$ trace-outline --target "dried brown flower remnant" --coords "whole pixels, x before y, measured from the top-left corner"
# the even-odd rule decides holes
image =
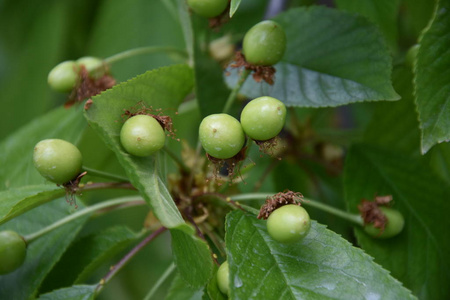
[[[74,204],[75,208],[78,208],[76,201],[75,195],[79,188],[79,185],[82,178],[83,177],[87,174],[86,170],[85,172],[80,173],[77,177],[70,181],[62,185],[64,188],[66,192],[66,197],[65,195],[66,200],[70,205]]]
[[[384,196],[375,196],[374,201],[380,206],[388,206],[393,199],[392,195],[386,195]]]
[[[261,208],[257,218],[260,219],[267,219],[273,211],[282,206],[290,204],[295,204],[300,206],[303,199],[303,195],[299,192],[295,192],[289,190],[282,192],[280,192],[270,197],[267,197],[265,204]]]
[[[361,204],[357,206],[365,225],[368,224],[373,224],[374,227],[380,229],[380,235],[384,230],[387,223],[387,219],[383,212],[378,208],[381,206],[388,206],[392,200],[392,195],[388,195],[384,196],[375,196],[374,201],[370,201],[362,198]]]
[[[84,107],[84,111],[85,109],[86,111],[90,108],[93,103],[92,99],[88,99],[85,103]]]
[[[278,136],[275,136],[275,137],[268,140],[263,141],[255,140],[255,142],[258,146],[259,147],[259,151],[266,154],[279,160],[283,159],[282,158],[277,156],[277,153],[279,153],[283,151],[283,149],[280,149],[279,142],[280,140]]]
[[[77,102],[80,102],[87,98],[89,98],[100,93],[105,90],[113,87],[116,83],[115,79],[111,75],[106,74],[101,77],[97,79],[90,77],[88,72],[84,65],[80,66],[79,77],[78,81],[75,87],[70,94],[69,99],[64,105],[66,108],[70,107]]]
[[[222,26],[223,25],[230,21],[229,13],[230,7],[230,3],[229,3],[225,10],[219,15],[208,19],[208,26],[215,31],[218,32]]]
[[[222,184],[219,179],[218,173],[219,174],[222,167],[226,166],[227,172],[232,184],[235,175],[237,174],[240,176],[239,162],[245,160],[247,147],[243,147],[235,156],[228,159],[219,159],[212,156],[206,153],[207,158],[212,164],[214,169],[213,174],[215,180],[217,181],[219,186]]]
[[[252,73],[253,79],[257,82],[261,82],[261,80],[263,80],[267,83],[271,85],[273,85],[274,81],[274,76],[276,71],[274,67],[272,66],[259,66],[253,65],[247,62],[244,55],[241,51],[237,51],[235,57],[235,61],[234,63],[230,65],[230,67],[235,68],[237,68],[244,67],[245,69],[253,71],[253,75]]]

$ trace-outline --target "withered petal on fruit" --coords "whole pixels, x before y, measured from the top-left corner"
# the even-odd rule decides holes
[[[89,73],[84,66],[85,65],[80,66],[79,77],[78,81],[75,87],[70,94],[69,99],[64,106],[67,108],[71,106],[77,102],[80,102],[87,98],[94,96],[109,88],[113,87],[116,83],[115,79],[111,76],[107,74],[104,75],[98,79],[90,78]]]
[[[296,192],[288,190],[283,192],[280,192],[270,197],[267,197],[265,204],[261,208],[259,213],[257,217],[259,219],[267,219],[274,210],[285,205],[291,204],[295,204],[301,206],[301,201],[303,201],[303,196],[300,192]]]
[[[232,68],[239,68],[244,67],[244,68],[253,72],[252,77],[257,82],[261,82],[263,79],[267,84],[273,85],[275,76],[276,70],[273,66],[259,66],[253,65],[249,63],[245,60],[245,55],[241,51],[237,51],[235,57],[235,62],[229,66]]]

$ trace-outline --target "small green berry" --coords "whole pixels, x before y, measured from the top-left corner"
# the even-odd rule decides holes
[[[76,62],[78,66],[84,65],[84,66],[91,76],[95,78],[99,78],[103,76],[104,75],[106,70],[104,61],[102,59],[94,57],[87,56],[85,57],[79,58]]]
[[[220,291],[224,294],[229,295],[229,266],[227,261],[226,261],[221,264],[221,265],[218,270],[216,275],[217,277],[217,283]]]
[[[281,243],[293,243],[302,240],[308,233],[311,227],[311,223],[309,215],[303,207],[293,204],[289,204],[276,209],[272,212],[267,220],[267,229],[270,236],[275,240]]]
[[[215,17],[219,15],[225,10],[228,5],[229,1],[227,0],[187,0],[187,3],[190,8],[197,14],[203,17],[210,18],[211,18]]]
[[[33,157],[34,165],[41,175],[49,180],[58,184],[64,184],[74,179],[81,172],[82,162],[82,157],[81,153],[76,146],[66,141],[59,139],[47,139],[39,142],[34,148],[34,153]]]
[[[71,91],[74,87],[77,81],[78,77],[78,65],[73,61],[64,61],[53,68],[48,75],[48,83],[53,90],[60,92],[66,93]]]
[[[147,115],[136,115],[127,120],[122,127],[120,134],[120,141],[127,152],[133,155],[141,157],[149,156],[164,147],[166,135],[163,128],[157,120],[151,116]]]
[[[0,231],[0,275],[6,274],[12,272],[18,268],[22,265],[25,259],[26,253],[26,244],[22,237],[17,233],[13,231]]]
[[[223,159],[228,159],[236,155],[241,150],[244,145],[245,140],[245,136],[240,122],[230,115],[221,113],[223,114],[213,114],[204,118],[201,123],[199,129],[199,138],[202,145],[206,152],[214,158]]]
[[[244,108],[241,114],[241,120],[242,128],[249,137],[255,140],[261,141],[265,141],[277,136],[284,126],[286,117],[286,107],[282,102],[274,98],[266,96],[263,96],[250,101]]]
[[[277,64],[282,58],[286,48],[286,35],[282,27],[278,23],[268,20],[267,21],[263,21],[253,26],[246,34],[243,41],[243,51],[246,61],[254,65],[262,65],[267,66]]]
[[[384,239],[386,238],[390,238],[399,234],[403,230],[404,226],[404,218],[402,214],[398,211],[394,209],[382,206],[379,208],[387,218],[387,222],[383,231],[379,228],[374,227],[372,223],[365,225],[364,228],[365,232],[372,236],[372,237]]]

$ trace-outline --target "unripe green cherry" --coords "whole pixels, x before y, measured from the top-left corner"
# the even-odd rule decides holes
[[[187,3],[190,8],[197,14],[203,17],[210,18],[215,17],[219,15],[225,10],[228,5],[229,1],[227,0],[187,0]]]
[[[77,81],[78,77],[78,66],[76,62],[72,61],[64,61],[53,68],[48,75],[48,83],[53,90],[64,93],[69,92],[73,89]]]
[[[267,220],[267,229],[270,236],[275,240],[281,243],[293,243],[302,240],[308,233],[311,227],[311,223],[309,215],[303,207],[293,204],[289,204],[276,209],[272,212]]]
[[[226,261],[221,264],[221,265],[218,270],[216,275],[217,277],[217,283],[220,291],[224,294],[229,295],[229,266],[227,261]]]
[[[404,224],[404,218],[402,214],[398,211],[394,209],[386,207],[381,206],[379,208],[387,218],[387,222],[385,226],[383,233],[380,228],[376,228],[373,224],[368,224],[364,226],[364,231],[373,237],[383,239],[390,238],[399,234],[403,230]]]
[[[266,96],[262,96],[251,101],[243,108],[240,119],[244,132],[252,139],[260,141],[265,141],[277,136],[284,126],[286,117],[286,107],[282,102],[274,98]]]
[[[0,231],[0,275],[6,274],[12,272],[18,268],[22,265],[25,259],[26,253],[26,244],[22,237],[17,233],[13,231]]]
[[[127,120],[122,127],[120,134],[120,140],[122,145],[128,153],[136,156],[143,157],[149,156],[164,147],[166,135],[163,128],[157,120],[151,116],[147,115],[136,115]]]
[[[278,23],[268,20],[267,21],[263,21],[255,25],[245,34],[243,42],[243,53],[245,54],[245,58],[248,63],[255,65],[262,65],[267,66],[277,64],[282,58],[286,48],[286,35],[282,27]]]
[[[214,158],[223,159],[227,159],[233,157],[241,150],[244,145],[245,140],[245,136],[240,122],[230,115],[222,113],[223,114],[213,114],[208,116],[203,119],[199,127],[199,138],[202,145],[206,152]]]
[[[91,76],[95,78],[99,78],[103,76],[105,73],[105,65],[103,60],[99,58],[95,57],[87,56],[86,57],[82,57],[77,60],[76,62],[78,66],[84,65],[84,66]]]
[[[82,157],[81,153],[76,146],[66,141],[59,139],[47,139],[39,142],[34,148],[33,160],[36,168],[42,176],[53,182],[59,184],[63,184],[75,179],[78,174],[80,174],[82,165]]]

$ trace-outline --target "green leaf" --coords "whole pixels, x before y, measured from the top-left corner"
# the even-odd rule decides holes
[[[230,7],[229,15],[231,19],[237,10],[241,2],[241,0],[231,0]]]
[[[390,46],[395,50],[397,46],[397,42],[398,32],[397,28],[398,18],[398,13],[400,1],[398,0],[361,0],[357,1],[347,0],[336,0],[336,4],[339,9],[359,14],[366,17],[380,28],[381,31],[384,35]]]
[[[450,210],[450,186],[442,181],[420,160],[408,158],[403,155],[392,153],[381,149],[364,146],[354,146],[349,152],[345,170],[345,196],[348,207],[351,212],[357,212],[357,206],[363,198],[368,199],[373,199],[374,195],[393,195],[394,208],[400,211],[405,218],[405,228],[401,234],[393,238],[385,240],[379,240],[369,237],[361,229],[356,231],[359,244],[370,254],[374,256],[376,261],[391,271],[393,276],[400,280],[417,296],[421,299],[446,299],[450,297],[449,277],[450,261],[448,254],[450,250],[450,241],[447,231],[443,228],[450,228],[450,219],[447,215]]]
[[[28,245],[26,257],[24,264],[14,272],[0,277],[0,299],[12,299],[16,300],[29,299],[36,295],[37,291],[44,279],[66,250],[88,217],[87,216],[75,220],[56,229]],[[74,208],[68,205],[64,199],[57,200],[38,207],[16,218],[1,226],[0,230],[13,230],[22,235],[31,234],[70,214]],[[82,201],[78,201],[79,208],[83,207]]]
[[[186,225],[184,230],[173,229],[170,231],[172,236],[172,249],[174,257],[174,261],[181,276],[189,285],[195,289],[197,288],[204,287],[211,277],[213,272],[213,263],[210,250],[206,242],[195,236],[195,230],[190,226]]]
[[[438,5],[432,22],[421,38],[419,50],[415,67],[415,88],[416,102],[422,134],[422,154],[426,153],[432,146],[438,143],[450,140],[450,82],[448,79],[450,76],[450,34],[450,0],[441,0]]]
[[[95,298],[95,292],[97,285],[76,285],[74,286],[57,290],[44,294],[39,297],[40,300],[91,300]]]
[[[76,144],[80,138],[87,124],[83,117],[79,106],[74,107],[67,109],[60,107],[32,121],[4,140],[0,145],[0,167],[0,190],[4,190],[13,187],[21,187],[27,185],[41,184],[47,182],[34,168],[32,159],[33,153],[33,149],[36,143],[43,139],[52,138],[60,138]]]
[[[408,290],[402,287],[400,283],[391,277],[388,272],[373,262],[372,258],[359,249],[354,247],[335,233],[326,229],[323,225],[313,222],[311,230],[305,239],[301,242],[288,245],[273,241],[266,231],[266,221],[259,220],[254,216],[238,211],[234,211],[227,216],[227,229],[226,240],[229,266],[230,270],[230,298],[235,299],[385,299],[415,299]]]
[[[417,114],[414,103],[412,79],[413,75],[409,67],[403,66],[399,66],[394,69],[393,76],[393,81],[395,89],[401,95],[402,99],[396,102],[382,102],[376,103],[373,116],[371,121],[367,127],[364,136],[364,142],[372,144],[391,148],[416,157],[420,156],[420,137],[419,124],[417,118]]]
[[[276,17],[275,21],[279,22],[286,31],[287,39],[287,47],[284,57],[280,63],[276,65],[275,83],[272,87],[265,83],[256,83],[252,78],[248,78],[240,92],[250,97],[267,96],[272,96],[282,101],[289,106],[316,107],[337,106],[355,102],[383,100],[398,100],[399,96],[395,92],[390,81],[391,71],[391,59],[383,38],[375,26],[364,18],[336,10],[323,7],[310,7],[293,9]],[[235,70],[226,79],[229,86],[234,86],[237,81],[237,71]]]
[[[157,217],[165,227],[172,228],[185,223],[159,174],[159,165],[158,154],[147,157],[136,157],[126,153],[121,145],[119,137],[123,122],[122,117],[124,110],[133,110],[133,108],[140,108],[139,102],[144,103],[146,107],[151,107],[155,109],[163,109],[164,114],[172,114],[193,86],[193,76],[192,71],[187,65],[178,65],[176,66],[166,67],[144,73],[131,80],[116,86],[93,98],[93,104],[85,114],[91,126],[100,136],[109,147],[114,151],[132,183],[139,191],[152,208]]]
[[[450,182],[450,143],[444,143],[434,146],[428,154],[430,160],[430,164],[433,169],[437,174],[441,175],[441,179],[442,178],[448,182]]]
[[[33,208],[52,200],[59,198],[65,195],[66,191],[62,188],[56,187],[53,185],[35,185],[31,186],[26,186],[19,188],[13,188],[9,190],[0,192],[0,224],[2,224],[9,220],[30,210]]]
[[[103,264],[108,261],[131,244],[137,237],[130,229],[125,226],[115,226],[94,234],[86,236],[76,241],[65,253],[53,270],[47,277],[43,285],[46,290],[50,290],[64,286],[69,286],[73,284],[80,284],[84,282]]]
[[[195,289],[188,285],[185,280],[184,280],[178,273],[173,280],[170,288],[165,300],[178,300],[182,299],[189,300],[201,300],[203,295],[203,288],[199,288]]]

